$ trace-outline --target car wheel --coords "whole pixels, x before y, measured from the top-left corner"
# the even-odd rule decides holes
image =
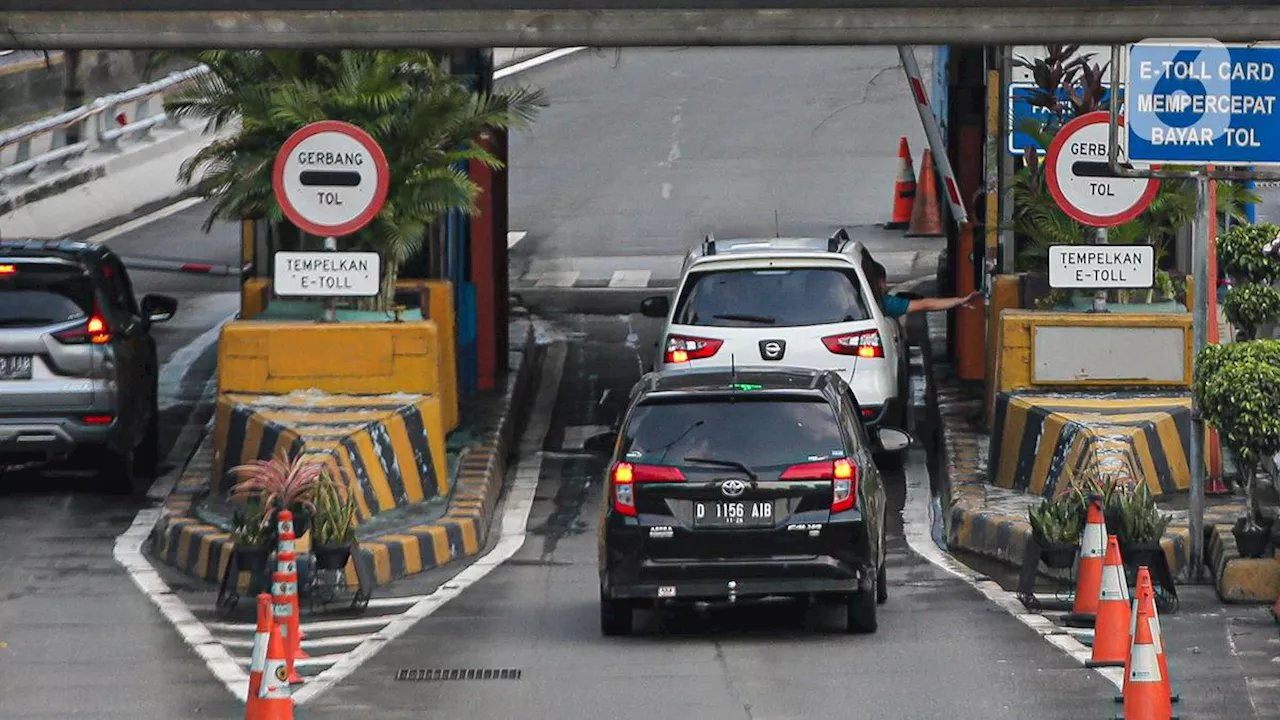
[[[159,455],[159,421],[157,404],[153,400],[150,418],[147,425],[146,433],[135,454],[136,461],[135,466],[137,475],[142,478],[155,479],[160,460]]]
[[[111,494],[126,495],[131,495],[138,490],[136,474],[136,456],[133,450],[120,452],[104,447],[97,454],[95,465],[100,483],[105,491]]]
[[[632,634],[634,611],[630,604],[625,602],[606,598],[602,596],[600,600],[600,611],[601,631],[604,636],[622,636]]]
[[[878,628],[877,611],[878,588],[874,586],[865,591],[854,594],[847,602],[847,632],[858,634],[871,634],[876,632]],[[873,583],[878,587],[878,581]]]
[[[885,604],[888,599],[888,594],[886,564],[882,562],[877,573],[876,584],[876,598],[877,604]]]

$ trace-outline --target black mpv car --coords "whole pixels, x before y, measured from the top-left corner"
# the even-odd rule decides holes
[[[600,529],[599,561],[601,628],[606,636],[630,633],[634,610],[663,604],[732,602],[782,596],[846,605],[849,632],[875,632],[877,605],[888,600],[885,579],[885,494],[872,452],[899,452],[912,442],[903,430],[878,427],[875,442],[869,437],[853,392],[835,372],[772,366],[662,371],[646,374],[633,389],[607,472]]]

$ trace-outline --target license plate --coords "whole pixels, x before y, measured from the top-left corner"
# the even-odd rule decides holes
[[[711,501],[707,502],[695,501],[694,506],[694,527],[770,527],[774,524],[773,501]]]
[[[0,356],[0,380],[28,380],[32,378],[32,356],[10,356]]]

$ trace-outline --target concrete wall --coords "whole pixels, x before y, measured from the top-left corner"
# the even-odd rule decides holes
[[[32,58],[0,65],[0,127],[11,127],[64,109],[65,55],[53,51],[48,58]],[[83,51],[81,57],[80,78],[85,92],[84,103],[90,102],[97,97],[131,88],[145,81],[147,53],[143,51]],[[191,63],[170,63],[150,76],[159,77],[173,69],[189,66]]]

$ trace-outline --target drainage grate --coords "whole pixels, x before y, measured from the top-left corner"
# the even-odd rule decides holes
[[[519,680],[522,676],[522,670],[515,668],[500,669],[490,668],[420,669],[402,669],[397,670],[396,681],[447,681],[470,680]]]

